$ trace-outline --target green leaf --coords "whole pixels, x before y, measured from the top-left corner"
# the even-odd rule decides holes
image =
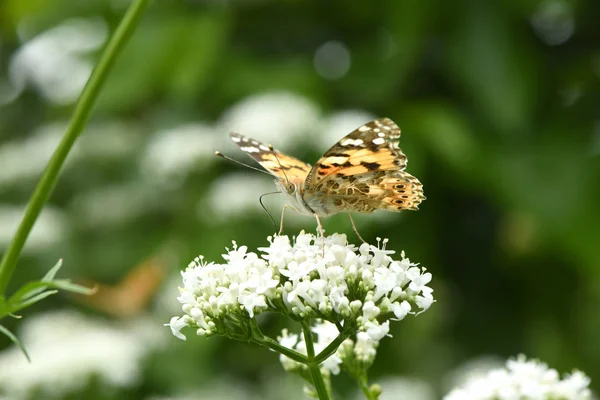
[[[1,325],[0,326],[0,332],[7,336],[23,353],[28,361],[29,362],[31,362],[30,356],[24,346],[18,338],[11,332],[6,328]]]
[[[40,293],[47,289],[49,282],[37,281],[32,281],[26,283],[9,298],[8,304],[12,304],[20,302],[28,299],[35,296]]]
[[[58,293],[58,290],[49,290],[41,293],[35,296],[22,301],[9,304],[10,309],[10,313],[26,308],[36,303],[45,298]]]
[[[32,281],[25,284],[16,292],[11,297],[8,301],[9,304],[18,304],[36,296],[40,293],[50,288],[63,290],[80,294],[89,295],[93,293],[93,289],[72,283],[70,280],[53,280],[57,272],[62,265],[62,259],[39,281]]]
[[[47,287],[61,290],[79,294],[88,295],[93,295],[96,291],[95,289],[87,287],[73,283],[69,280],[56,280],[49,283]]]
[[[42,281],[46,282],[51,281],[53,280],[55,276],[58,271],[62,266],[62,259],[59,259],[55,266],[51,268],[48,272],[42,279]]]

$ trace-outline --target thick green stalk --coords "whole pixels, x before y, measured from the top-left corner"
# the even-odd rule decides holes
[[[109,41],[79,98],[69,125],[61,141],[48,164],[27,206],[24,217],[19,226],[16,233],[2,259],[0,266],[0,294],[4,293],[14,271],[19,257],[29,234],[45,203],[48,199],[58,179],[59,174],[66,158],[75,141],[87,123],[96,99],[112,65],[134,30],[149,0],[133,0],[122,20]]]

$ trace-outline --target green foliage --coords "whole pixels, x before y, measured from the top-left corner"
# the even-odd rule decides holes
[[[89,128],[83,136],[79,155],[72,153],[48,205],[65,224],[48,243],[31,236],[8,293],[44,274],[49,260],[66,259],[66,276],[116,283],[141,262],[164,250],[171,256],[167,264],[176,281],[177,271],[200,252],[213,260],[232,239],[253,247],[265,245],[265,237],[275,231],[255,200],[233,217],[210,206],[216,187],[241,168],[200,155],[196,162],[166,177],[151,173],[143,162],[162,131],[171,138],[174,127],[204,122],[213,132],[171,148],[164,144],[162,153],[183,159],[190,149],[218,150],[235,157],[237,150],[227,142],[223,115],[252,96],[272,91],[292,92],[317,108],[321,115],[300,136],[288,134],[282,122],[259,130],[271,115],[286,116],[284,108],[247,116],[253,128],[234,127],[312,163],[328,147],[323,135],[330,117],[343,110],[360,110],[394,119],[402,128],[401,147],[408,157],[408,171],[423,181],[426,199],[417,213],[370,215],[356,220],[364,238],[389,237],[392,250],[405,249],[433,273],[437,303],[428,313],[406,323],[382,343],[370,380],[376,383],[378,374],[420,376],[443,394],[449,371],[466,360],[489,353],[504,358],[520,353],[543,360],[562,372],[577,367],[592,377],[592,387],[598,392],[600,377],[600,326],[597,315],[600,302],[600,213],[600,156],[599,121],[600,84],[596,2],[532,2],[414,1],[344,2],[192,1],[152,3],[103,88]],[[145,363],[143,380],[134,385],[127,397],[143,399],[153,395],[197,390],[218,379],[250,383],[255,391],[267,393],[264,375],[276,380],[281,372],[275,355],[248,345],[190,337],[184,346],[174,344]],[[35,84],[30,83],[17,98],[0,106],[0,151],[9,144],[25,148],[24,165],[3,165],[0,172],[0,203],[13,207],[25,205],[42,170],[27,171],[27,162],[41,157],[39,150],[24,144],[47,124],[68,120],[74,107],[49,101]],[[24,0],[4,0],[0,14],[0,87],[11,82],[9,64],[24,42],[71,18],[101,18],[112,33],[126,10],[124,2],[99,0],[84,2]],[[332,39],[344,44],[352,60],[347,74],[337,80],[326,80],[314,68],[315,49]],[[67,283],[37,281],[15,299],[4,299],[3,310],[31,303]],[[27,318],[48,310],[74,306],[71,298],[54,296],[31,308]],[[327,232],[351,232],[348,221],[342,215],[324,221]],[[314,221],[290,218],[286,233],[314,229]],[[356,388],[333,379],[334,398],[350,398]],[[216,203],[256,197],[241,185]],[[275,337],[282,327],[280,320],[259,321],[266,334]],[[563,12],[539,21],[549,5],[561,3]],[[167,322],[169,313],[148,305],[158,323]],[[2,330],[18,332],[20,323],[6,318]],[[81,59],[97,62],[101,49],[86,52]],[[2,178],[8,173],[23,176],[18,184]],[[279,211],[274,200],[264,198],[275,217]],[[154,162],[156,169],[166,171],[171,164]],[[292,113],[290,119],[302,122],[303,117]]]
[[[62,260],[59,260],[54,267],[50,269],[46,275],[40,281],[31,281],[25,284],[11,296],[6,300],[3,295],[0,298],[0,319],[10,316],[14,316],[15,313],[29,307],[38,302],[52,295],[57,294],[59,289],[68,292],[86,295],[92,294],[95,290],[73,283],[67,279],[55,279],[56,274],[62,265]],[[4,327],[0,326],[0,331],[4,334],[21,349],[27,359],[30,359],[28,353],[23,345],[14,334]]]

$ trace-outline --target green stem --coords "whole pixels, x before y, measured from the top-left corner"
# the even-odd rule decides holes
[[[302,323],[303,332],[305,341],[308,361],[307,366],[311,375],[312,380],[320,400],[330,400],[331,398],[320,369],[320,363],[315,362],[315,356],[314,345],[312,336],[312,332],[309,325],[305,323]]]
[[[361,376],[358,380],[361,390],[365,396],[368,400],[372,400],[373,399],[368,383],[366,376]]]
[[[69,125],[61,141],[48,164],[27,206],[25,214],[9,247],[4,255],[0,264],[0,294],[4,293],[14,271],[19,257],[29,234],[45,203],[48,199],[56,183],[63,164],[71,148],[87,123],[93,106],[101,88],[118,54],[123,48],[138,22],[149,0],[133,0],[122,20],[107,45],[79,98]]]
[[[308,362],[307,357],[300,353],[294,350],[282,346],[276,341],[269,337],[262,334],[255,319],[250,320],[252,335],[250,341],[260,345],[264,346],[293,360],[300,363],[305,364]]]
[[[322,363],[337,351],[340,345],[350,336],[343,332],[342,332],[324,349],[317,355],[315,357],[314,361],[318,363]]]

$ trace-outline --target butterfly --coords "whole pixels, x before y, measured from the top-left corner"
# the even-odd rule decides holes
[[[258,141],[236,133],[230,133],[231,140],[276,178],[275,183],[279,191],[287,197],[286,207],[290,207],[303,214],[315,216],[321,233],[323,232],[320,218],[342,212],[348,212],[354,229],[360,239],[364,241],[357,232],[351,212],[368,213],[378,210],[396,211],[417,210],[420,203],[425,199],[421,182],[406,171],[407,159],[398,145],[401,130],[390,118],[381,118],[369,122],[356,129],[335,144],[312,166],[296,158],[280,152]],[[280,227],[283,228],[283,213]]]

